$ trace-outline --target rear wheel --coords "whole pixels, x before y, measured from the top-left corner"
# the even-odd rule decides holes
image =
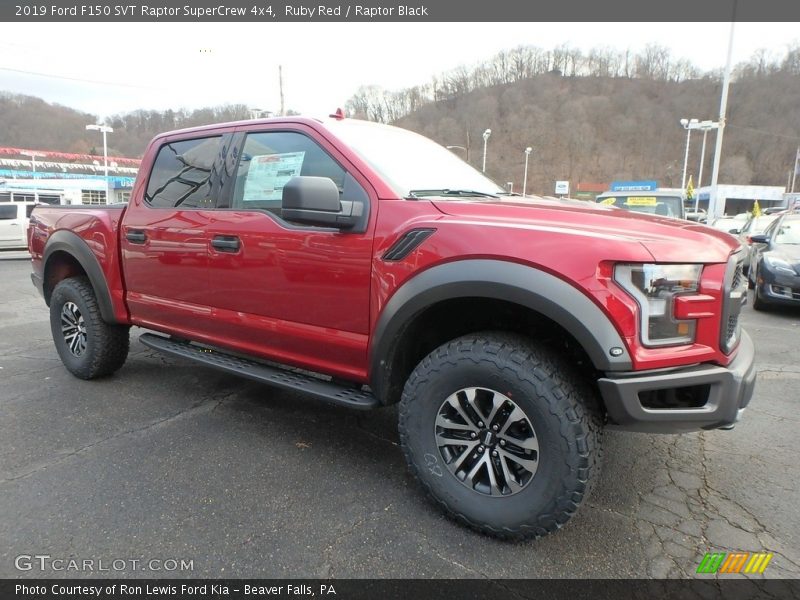
[[[67,370],[77,377],[84,379],[91,379],[111,374],[120,368],[126,360],[129,348],[129,327],[109,324],[103,321],[93,289],[87,278],[82,277],[64,279],[57,284],[52,294],[50,304],[50,317],[51,331],[57,351]]]
[[[405,386],[400,409],[400,438],[409,467],[429,494],[451,517],[486,534],[509,539],[536,538],[557,530],[575,513],[599,467],[602,425],[594,394],[559,356],[522,336],[500,333],[483,333],[461,337],[438,348],[418,365]]]

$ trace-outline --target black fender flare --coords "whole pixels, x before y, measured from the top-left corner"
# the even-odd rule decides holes
[[[386,362],[393,346],[406,327],[420,312],[441,301],[466,297],[490,298],[507,301],[532,309],[557,323],[573,336],[583,348],[596,368],[601,371],[630,371],[633,365],[626,344],[611,321],[601,309],[581,291],[558,277],[533,267],[507,261],[484,259],[467,259],[443,264],[426,270],[407,281],[397,290],[383,309],[374,329],[369,358],[370,370],[370,385],[378,398],[385,396],[391,366]],[[622,352],[617,356],[611,354],[612,347],[615,353]]]
[[[45,291],[48,279],[48,266],[50,257],[56,252],[65,252],[77,261],[87,275],[94,290],[103,320],[108,323],[113,324],[117,322],[114,312],[110,291],[100,263],[90,248],[83,239],[72,231],[60,230],[52,234],[48,239],[42,256],[43,274],[43,286]],[[52,290],[48,292],[44,291],[45,300],[49,307]]]

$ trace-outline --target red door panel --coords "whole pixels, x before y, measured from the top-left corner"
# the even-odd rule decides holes
[[[208,304],[208,273],[207,228],[213,215],[212,211],[190,210],[152,209],[142,206],[139,210],[131,211],[123,224],[121,238],[128,303],[136,322],[143,325],[190,330],[202,329],[200,319],[209,319],[211,310]],[[138,241],[137,234],[144,235],[144,241]]]
[[[214,334],[223,337],[249,351],[259,348],[272,358],[327,371],[338,371],[343,377],[364,377],[369,325],[369,294],[372,238],[368,235],[286,228],[271,216],[260,211],[223,210],[217,212],[208,230],[209,241],[216,236],[237,237],[241,243],[237,252],[220,251],[209,244],[209,278],[211,282],[210,303],[214,308]]]

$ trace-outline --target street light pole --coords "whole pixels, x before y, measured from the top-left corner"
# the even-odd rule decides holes
[[[699,190],[702,184],[702,179],[707,136],[708,132],[712,129],[716,129],[719,127],[719,123],[708,120],[700,122],[699,127],[703,132],[703,137],[700,162],[698,173],[697,189]],[[695,204],[694,211],[695,213],[699,212],[699,192],[695,196]]]
[[[684,118],[680,120],[681,125],[687,130],[687,138],[685,152],[683,171],[681,189],[685,190],[686,186],[686,182],[688,163],[691,130],[697,128],[699,121],[698,119],[693,119],[689,120]]]
[[[22,151],[21,154],[27,156],[31,158],[31,164],[32,174],[36,174],[36,157],[42,157],[47,155],[43,152],[33,151]]]
[[[107,182],[108,176],[108,165],[107,142],[107,133],[113,132],[113,128],[104,125],[96,124],[98,125],[91,124],[86,126],[86,130],[92,130],[101,131],[103,135],[103,145],[104,167],[104,175]]]
[[[487,147],[488,140],[491,134],[491,129],[487,128],[483,134],[484,145],[483,150],[483,155],[482,170],[485,174],[486,169]]]
[[[522,192],[523,197],[526,197],[527,180],[528,174],[528,166],[529,156],[532,151],[532,147],[527,147],[525,150],[525,165],[523,183],[523,194]]]

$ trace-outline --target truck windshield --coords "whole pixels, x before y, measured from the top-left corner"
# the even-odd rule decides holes
[[[362,121],[346,119],[327,123],[328,128],[352,149],[367,163],[402,197],[417,197],[434,195],[456,200],[468,197],[481,197],[486,198],[507,193],[504,189],[449,150],[425,137],[405,129]]]
[[[680,196],[657,195],[649,194],[646,192],[640,192],[634,195],[628,194],[603,194],[597,197],[597,204],[614,206],[631,211],[675,218],[683,218],[683,202]]]

